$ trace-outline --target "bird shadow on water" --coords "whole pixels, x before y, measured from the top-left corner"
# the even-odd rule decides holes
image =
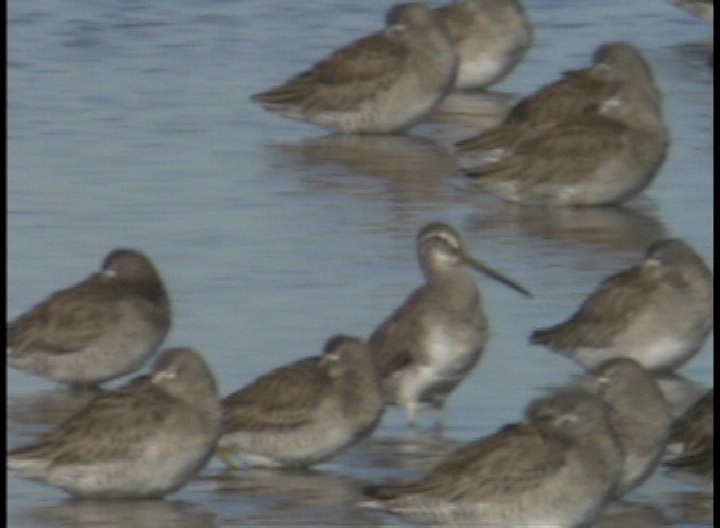
[[[14,515],[31,526],[54,527],[94,527],[115,528],[138,527],[192,528],[214,528],[219,526],[216,514],[209,512],[199,505],[185,501],[169,500],[104,501],[68,499],[58,504],[22,509]]]
[[[554,208],[546,207],[522,206],[506,202],[495,201],[489,207],[470,216],[468,223],[469,231],[485,231],[489,229],[514,230],[519,236],[538,240],[557,247],[572,245],[586,251],[591,250],[605,255],[612,253],[636,259],[655,241],[668,236],[668,230],[662,221],[657,218],[656,205],[651,199],[643,198],[625,206],[609,207],[587,207],[583,208],[565,207]]]
[[[599,519],[593,524],[593,528],[655,528],[669,525],[669,520],[658,507],[652,504],[626,501],[611,502]]]
[[[665,512],[674,524],[686,524],[696,526],[714,526],[714,495],[711,488],[709,491],[703,490],[698,490],[678,492],[664,494],[661,498],[663,502]]]
[[[382,526],[387,519],[386,514],[362,508],[357,504],[364,498],[363,488],[369,484],[375,484],[390,478],[417,476],[431,468],[459,443],[441,436],[410,432],[406,434],[368,438],[333,460],[310,469],[276,469],[258,468],[224,469],[207,471],[194,480],[193,485],[211,489],[212,501],[223,503],[223,524],[233,526],[283,525],[294,526]],[[229,509],[225,503],[232,504]]]
[[[433,136],[453,142],[463,138],[481,133],[499,124],[509,111],[511,102],[516,98],[513,94],[487,91],[454,91],[449,94],[429,118],[429,123],[418,128],[422,130],[429,126],[433,128]]]
[[[386,181],[390,190],[396,189],[398,199],[404,201],[434,201],[447,179],[455,174],[456,164],[452,149],[435,140],[425,137],[402,135],[331,134],[294,141],[274,142],[266,144],[266,148],[275,161],[282,165],[291,164],[294,170],[301,169],[303,182],[313,190],[343,190],[355,193],[367,187],[367,182],[353,181],[351,177],[366,176]]]
[[[416,477],[428,471],[440,462],[450,451],[459,446],[459,442],[436,432],[430,434],[410,429],[405,433],[401,434],[393,430],[390,435],[377,435],[367,440],[359,449],[352,453],[352,458],[348,458],[345,465],[371,468],[374,474],[379,476],[397,478]]]
[[[225,470],[197,477],[212,486],[218,501],[233,503],[234,509],[223,508],[223,525],[238,526],[282,525],[295,526],[343,525],[372,526],[380,525],[381,518],[378,514],[361,509],[356,505],[365,482],[326,471],[314,469],[280,469],[244,468],[237,470]]]

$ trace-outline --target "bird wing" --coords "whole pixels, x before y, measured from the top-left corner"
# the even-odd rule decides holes
[[[594,105],[598,105],[615,93],[621,85],[616,82],[601,82],[582,70],[578,72],[570,72],[567,77],[547,86],[516,104],[508,113],[501,124],[488,130],[477,136],[465,139],[457,143],[458,151],[488,150],[509,147],[546,134],[549,129],[577,118]],[[573,135],[573,131],[569,131],[567,135]],[[581,82],[583,87],[577,87]]]
[[[501,124],[481,133],[481,134],[458,141],[455,145],[459,152],[486,151],[497,149],[507,149],[513,145],[521,134],[528,135],[533,132],[532,127],[525,127],[522,123],[514,124]]]
[[[390,28],[358,40],[336,51],[307,70],[295,76],[281,85],[253,96],[254,101],[278,110],[288,106],[300,106],[304,112],[323,111],[340,111],[353,109],[363,101],[375,97],[378,91],[394,83],[405,68],[410,53],[401,36],[403,30],[398,28]]]
[[[422,313],[421,306],[425,305],[424,299],[427,293],[425,287],[420,287],[372,333],[368,341],[381,377],[385,378],[400,370],[404,369],[413,362],[419,341],[422,339],[423,331]]]
[[[633,320],[646,305],[649,298],[657,288],[657,283],[646,276],[638,266],[623,271],[604,280],[598,287],[581,305],[573,316],[565,322],[545,329],[537,330],[531,334],[530,342],[560,349],[571,349],[581,346],[593,348],[603,348],[611,345],[613,336],[623,327]],[[617,314],[624,314],[619,318]]]
[[[7,325],[7,341],[8,347],[13,348],[13,355],[21,355],[25,352],[40,350],[57,354],[72,352],[87,346],[104,333],[109,326],[117,322],[121,316],[117,303],[125,297],[113,288],[102,287],[95,281],[91,280],[67,289],[56,292]]]
[[[465,501],[480,502],[484,500],[502,501],[504,496],[516,495],[526,489],[542,486],[544,479],[558,471],[565,461],[562,446],[555,442],[546,441],[532,426],[522,424],[501,428],[498,432],[455,450],[425,477],[415,481],[380,487],[372,491],[375,497],[386,500],[408,495],[426,495],[451,501],[461,502]]]
[[[589,122],[585,115],[549,129],[544,134],[531,138],[517,146],[513,154],[497,162],[473,170],[468,174],[487,182],[508,181],[516,181],[520,189],[530,189],[541,190],[543,186],[548,186],[548,192],[556,192],[552,189],[558,185],[569,185],[587,178],[612,153],[622,149],[626,127],[621,123],[595,116]]]
[[[223,399],[224,431],[263,430],[282,428],[292,428],[313,420],[329,386],[332,382],[326,373],[319,366],[320,357],[310,357],[272,371]]]
[[[90,401],[86,407],[63,422],[38,443],[17,449],[10,453],[10,458],[23,459],[47,459],[52,466],[89,463],[96,464],[105,462],[120,461],[133,457],[145,448],[147,439],[153,437],[169,417],[171,406],[177,403],[156,388],[146,379],[131,384],[126,388],[100,395]]]
[[[503,124],[525,124],[537,126],[549,123],[558,123],[581,113],[589,106],[600,103],[615,93],[620,86],[620,82],[611,82],[597,79],[591,70],[578,70],[571,72],[567,72],[563,78],[548,85],[518,103],[511,109],[503,120]]]
[[[714,391],[710,389],[682,415],[674,422],[671,429],[665,463],[670,466],[680,467],[697,465],[712,458],[714,431],[714,410],[713,399]]]

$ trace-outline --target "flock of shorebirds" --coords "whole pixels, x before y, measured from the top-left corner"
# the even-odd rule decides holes
[[[216,453],[228,466],[307,467],[327,460],[374,432],[388,404],[402,405],[411,425],[426,404],[441,413],[450,395],[476,365],[489,338],[488,322],[471,267],[529,297],[530,291],[469,254],[459,233],[449,225],[430,222],[416,234],[417,256],[425,281],[365,340],[340,334],[329,339],[321,353],[275,369],[221,400],[212,371],[199,352],[189,348],[169,348],[157,356],[152,371],[115,390],[102,393],[36,443],[10,451],[7,466],[24,477],[44,481],[77,497],[111,499],[162,497],[185,486]],[[578,526],[592,522],[610,501],[642,484],[661,462],[712,481],[712,389],[681,417],[673,417],[652,373],[677,370],[698,353],[713,327],[713,275],[700,256],[681,239],[653,242],[640,262],[603,280],[566,322],[532,332],[530,342],[569,357],[591,373],[586,382],[539,397],[528,405],[523,420],[455,450],[421,479],[367,487],[359,505],[398,513],[418,522],[502,525]],[[498,127],[457,144],[459,154],[474,158],[467,171],[480,185],[503,198],[526,204],[573,205],[617,204],[638,194],[651,182],[665,156],[670,137],[662,119],[661,96],[647,62],[634,46],[622,42],[600,45],[589,68],[570,72],[517,104]],[[457,0],[434,10],[422,3],[399,4],[388,10],[385,29],[347,45],[280,86],[252,97],[271,111],[347,133],[401,132],[429,115],[453,88],[483,88],[501,79],[519,62],[532,40],[531,24],[518,0]],[[171,328],[171,305],[160,274],[147,255],[132,249],[116,249],[106,256],[99,271],[76,285],[55,292],[7,325],[8,365],[65,384],[91,386],[138,371],[157,351]]]

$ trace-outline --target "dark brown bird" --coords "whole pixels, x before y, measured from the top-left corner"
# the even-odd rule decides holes
[[[81,385],[92,385],[128,374],[140,368],[162,343],[170,328],[171,320],[170,303],[160,275],[148,257],[136,250],[116,249],[108,254],[102,264],[101,270],[78,284],[54,293],[7,325],[8,365],[60,382]]]

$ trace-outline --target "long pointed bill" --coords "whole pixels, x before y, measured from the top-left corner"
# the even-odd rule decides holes
[[[467,253],[463,252],[462,256],[465,263],[475,269],[515,290],[529,298],[533,297],[531,292],[516,282],[484,264]]]

